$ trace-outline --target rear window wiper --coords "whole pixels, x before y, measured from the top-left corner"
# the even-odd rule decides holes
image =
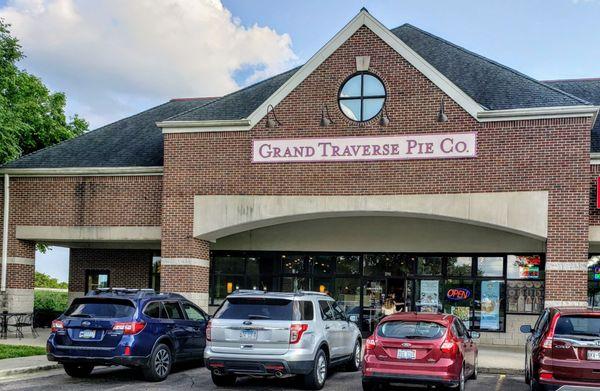
[[[250,314],[249,316],[248,314],[248,319],[272,319],[268,316],[262,315],[258,315]]]

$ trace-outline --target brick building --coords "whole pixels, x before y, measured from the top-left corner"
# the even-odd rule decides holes
[[[149,287],[182,293],[212,311],[228,293],[238,288],[278,290],[308,289],[331,292],[367,333],[381,315],[381,304],[391,297],[399,310],[443,311],[459,315],[474,329],[481,330],[483,341],[504,344],[521,344],[518,324],[531,323],[545,306],[599,304],[600,293],[600,213],[596,203],[597,154],[600,150],[600,128],[596,121],[600,99],[600,80],[538,81],[409,25],[387,30],[364,9],[303,66],[220,98],[177,99],[2,166],[2,305],[10,310],[31,310],[36,242],[70,247],[69,292],[73,298],[99,286]]]

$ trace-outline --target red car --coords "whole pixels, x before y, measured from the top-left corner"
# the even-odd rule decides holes
[[[383,318],[377,326],[372,336],[366,340],[362,371],[362,380],[363,390],[370,391],[391,383],[417,384],[445,386],[451,389],[464,390],[466,378],[477,378],[477,361],[478,351],[473,339],[479,338],[479,333],[469,332],[460,319],[451,314],[413,313],[399,313]]]
[[[547,390],[555,390],[563,386],[570,386],[589,387],[596,390],[600,389],[600,311],[583,308],[548,308],[540,315],[533,329],[530,325],[521,326],[521,331],[530,334],[527,340],[525,364],[525,378],[532,391]]]

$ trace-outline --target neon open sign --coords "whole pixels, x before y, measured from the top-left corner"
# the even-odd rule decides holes
[[[471,292],[469,289],[465,288],[452,288],[447,291],[446,297],[450,300],[455,301],[459,301],[466,300],[471,297]]]

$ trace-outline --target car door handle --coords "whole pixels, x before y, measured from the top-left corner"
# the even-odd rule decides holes
[[[328,330],[330,329],[330,326],[326,326],[325,329]]]
[[[345,326],[343,326],[342,329],[343,330],[347,329],[347,327]]]

